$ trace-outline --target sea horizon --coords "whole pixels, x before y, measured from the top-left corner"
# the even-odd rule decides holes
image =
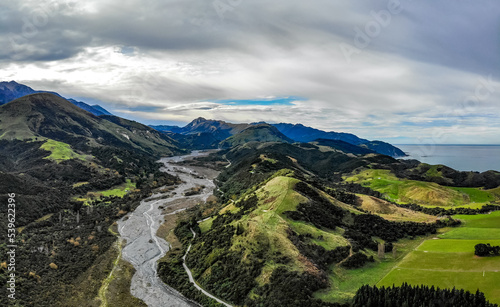
[[[399,144],[392,143],[392,145],[397,146],[403,146],[407,145],[412,146],[452,146],[500,146],[500,144],[434,144],[430,143],[418,144],[413,144],[409,143]]]
[[[440,164],[462,171],[471,171],[482,172],[491,170],[500,171],[500,144],[438,144],[394,144],[408,155],[400,159],[416,159],[423,163],[435,165]]]

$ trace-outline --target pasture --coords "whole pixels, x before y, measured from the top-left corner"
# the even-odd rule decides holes
[[[378,169],[368,169],[344,178],[348,182],[357,183],[370,188],[383,194],[385,199],[398,203],[415,203],[424,206],[448,208],[464,207],[479,208],[482,206],[498,199],[498,194],[493,190],[483,190],[479,188],[459,188],[443,186],[436,183],[397,178],[391,171]]]
[[[500,245],[500,212],[494,212],[490,214],[467,216],[459,215],[455,216],[463,221],[463,227],[453,228],[437,237],[425,241],[410,253],[381,280],[377,285],[384,286],[400,285],[404,282],[415,285],[423,284],[443,288],[452,288],[463,289],[474,292],[478,289],[483,292],[488,300],[493,303],[500,303],[500,257],[478,257],[474,255],[474,245],[481,243],[489,243],[493,245]]]

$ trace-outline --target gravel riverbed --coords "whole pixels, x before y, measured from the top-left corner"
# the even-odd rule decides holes
[[[150,307],[165,306],[173,307],[182,306],[199,306],[194,302],[189,300],[172,288],[164,284],[157,275],[157,263],[168,251],[170,247],[169,243],[156,235],[158,229],[164,222],[163,212],[170,206],[175,206],[175,211],[168,214],[174,214],[187,208],[194,201],[205,201],[212,194],[215,187],[212,179],[199,174],[200,168],[183,165],[176,165],[175,163],[205,154],[195,151],[189,155],[164,158],[160,160],[164,165],[162,171],[178,176],[183,182],[172,191],[162,194],[155,194],[148,198],[143,200],[137,209],[118,221],[118,228],[121,238],[127,240],[122,251],[123,258],[134,266],[136,272],[132,278],[130,291],[132,295],[142,300]],[[206,186],[199,195],[183,196],[184,191],[198,186]],[[186,206],[178,206],[182,199],[186,200]],[[171,196],[165,199],[158,199],[166,194]]]

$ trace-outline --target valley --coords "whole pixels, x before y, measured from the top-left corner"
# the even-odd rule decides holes
[[[371,293],[369,286],[396,286],[402,289],[410,284],[466,289],[474,294],[451,293],[455,300],[485,299],[497,304],[500,296],[494,285],[499,282],[497,257],[474,257],[474,245],[481,243],[499,244],[500,172],[461,172],[442,165],[430,165],[414,160],[397,160],[397,148],[389,144],[362,139],[350,134],[323,131],[300,125],[255,123],[241,124],[198,118],[184,127],[159,126],[160,131],[136,122],[107,114],[97,116],[52,93],[33,93],[0,106],[0,191],[7,193],[16,192],[23,213],[18,217],[19,249],[19,291],[27,294],[19,302],[25,305],[48,306],[206,306],[279,306],[356,307]],[[0,278],[7,278],[6,266],[2,264]],[[431,289],[434,296],[444,295],[437,289]]]
[[[158,306],[165,303],[171,306],[198,306],[193,302],[189,301],[173,289],[163,284],[157,274],[157,263],[171,247],[170,243],[156,235],[160,225],[164,223],[163,216],[166,214],[170,215],[178,213],[206,200],[212,193],[214,187],[212,181],[207,178],[196,178],[192,175],[197,172],[187,166],[179,166],[175,163],[199,156],[200,152],[194,152],[189,155],[160,159],[163,166],[161,170],[178,177],[183,181],[171,191],[164,193],[156,193],[141,202],[134,212],[127,215],[117,222],[120,238],[125,240],[122,253],[125,260],[132,264],[137,271],[132,278],[130,292],[136,297],[142,300],[149,306]],[[201,186],[205,186],[199,195],[188,196],[184,195],[187,190]],[[164,213],[172,207],[175,208],[171,213]]]

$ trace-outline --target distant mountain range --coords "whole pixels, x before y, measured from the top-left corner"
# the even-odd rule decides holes
[[[84,152],[89,152],[91,148],[103,146],[111,146],[149,154],[169,155],[184,152],[177,147],[177,142],[166,135],[139,123],[110,115],[97,116],[76,106],[60,96],[50,93],[36,93],[27,95],[0,106],[0,140],[18,140],[46,138],[66,143]]]
[[[68,99],[63,97],[57,93],[48,91],[39,91],[32,89],[32,88],[14,81],[9,82],[0,82],[0,106],[18,98],[20,98],[26,95],[38,93],[51,93],[55,95],[63,98],[82,109],[87,111],[97,116],[104,115],[113,115],[99,105],[89,105],[83,102],[72,99]]]
[[[245,124],[247,123],[238,124],[228,123],[223,121],[211,120],[200,117],[183,127],[159,125],[152,125],[151,127],[159,131],[171,133],[170,136],[181,142],[187,138],[174,135],[177,134],[189,136],[193,142],[197,135],[210,134],[211,138],[207,144],[208,148],[215,148],[219,140],[219,147],[228,147],[250,141],[257,141],[300,142],[305,143],[321,140],[324,145],[326,140],[344,142],[344,144],[328,142],[327,146],[333,145],[337,150],[344,151],[355,154],[377,153],[395,157],[400,157],[405,156],[404,152],[391,144],[380,141],[371,141],[357,137],[356,135],[347,133],[328,132],[298,124],[291,124],[283,123],[277,124],[255,123]],[[261,127],[258,129],[249,129],[253,127]],[[208,140],[206,136],[203,137]]]
[[[79,107],[72,101],[50,92],[32,92],[30,88],[11,82],[2,84],[3,103],[0,107],[0,199],[14,193],[17,209],[16,224],[20,241],[16,255],[29,255],[18,259],[16,271],[22,282],[17,284],[19,304],[25,306],[96,306],[106,302],[95,294],[105,285],[104,298],[118,297],[110,306],[143,306],[130,294],[131,266],[115,260],[121,254],[116,221],[136,208],[144,200],[160,201],[175,194],[182,179],[160,170],[159,157],[187,154],[192,149],[221,148],[209,155],[196,158],[191,162],[199,166],[210,166],[217,173],[215,195],[209,201],[195,205],[178,217],[176,229],[161,235],[177,245],[158,265],[158,277],[190,298],[193,292],[182,264],[190,268],[197,283],[235,306],[341,306],[314,298],[316,291],[335,293],[342,276],[357,273],[349,270],[365,267],[370,269],[384,262],[377,250],[398,246],[397,240],[435,233],[439,227],[454,225],[450,219],[434,217],[428,214],[443,216],[495,211],[500,200],[500,172],[459,172],[445,166],[423,164],[415,160],[395,159],[386,155],[403,153],[395,147],[383,142],[365,140],[351,134],[322,131],[301,125],[256,123],[238,124],[198,118],[184,127],[154,126],[157,130],[143,124],[111,115],[96,115]],[[364,280],[358,280],[348,288],[352,296]],[[158,203],[161,214],[172,214],[163,203]],[[0,219],[0,229],[7,229],[8,219]],[[7,216],[8,206],[0,206],[0,215]],[[175,171],[187,176],[188,165]],[[0,297],[0,306],[8,306],[7,297]],[[201,172],[186,181],[194,185]],[[7,243],[7,232],[2,232],[0,239]],[[116,270],[111,281],[108,275],[113,266]],[[475,209],[480,201],[486,204],[480,209]],[[462,207],[457,204],[471,204],[472,208]],[[404,258],[398,249],[397,259]]]
[[[360,138],[354,134],[337,132],[328,132],[298,124],[281,123],[277,124],[268,124],[263,122],[255,123],[243,123],[235,124],[217,120],[210,120],[200,117],[183,127],[159,125],[150,127],[149,134],[156,133],[155,130],[163,132],[159,135],[168,139],[169,144],[180,148],[193,149],[225,148],[250,142],[280,142],[291,143],[298,142],[303,143],[318,142],[323,146],[328,146],[336,150],[357,155],[372,153],[377,153],[395,157],[405,156],[404,152],[392,145],[381,141],[372,141]],[[14,81],[0,83],[0,105],[6,104],[16,99],[29,95],[40,93],[48,93],[58,97],[96,116],[100,116],[114,123],[125,123],[126,119],[112,120],[113,115],[99,105],[89,105],[83,102],[63,97],[57,93],[48,91],[39,91]],[[30,129],[12,129],[9,133],[30,137],[34,135]],[[65,130],[62,125],[58,129]],[[6,134],[1,137],[8,137]]]

